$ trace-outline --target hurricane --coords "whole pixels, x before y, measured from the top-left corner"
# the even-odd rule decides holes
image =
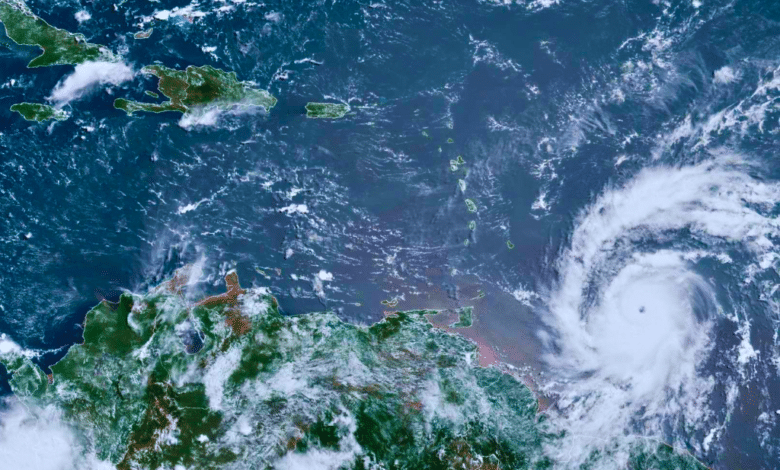
[[[778,224],[773,211],[780,198],[780,185],[760,180],[760,169],[736,156],[681,167],[658,166],[643,169],[629,183],[606,190],[576,218],[568,247],[561,252],[555,267],[561,278],[549,289],[548,310],[541,314],[546,323],[547,361],[553,374],[546,388],[557,397],[553,423],[568,430],[567,445],[556,449],[561,459],[570,461],[573,469],[586,462],[595,448],[614,454],[624,464],[635,446],[664,442],[684,449],[690,447],[706,453],[718,438],[738,398],[736,382],[759,351],[753,351],[749,341],[752,315],[773,313],[768,306],[760,313],[741,303],[753,285],[751,275],[768,268],[776,255]],[[725,408],[714,406],[724,389],[729,394]],[[704,429],[699,441],[686,437],[688,432]],[[734,345],[734,335],[747,339]]]
[[[0,467],[29,468],[148,470],[344,469],[765,470],[780,468],[780,4],[769,0],[532,0],[316,2],[173,0],[68,3],[46,0],[0,0],[0,404]],[[26,453],[23,441],[54,442]]]

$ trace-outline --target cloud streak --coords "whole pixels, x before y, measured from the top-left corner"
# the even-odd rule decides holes
[[[131,67],[122,62],[112,62],[99,61],[95,62],[85,62],[76,66],[74,72],[69,75],[56,86],[48,99],[62,106],[72,101],[80,98],[96,86],[105,85],[118,85],[133,78],[134,72]]]

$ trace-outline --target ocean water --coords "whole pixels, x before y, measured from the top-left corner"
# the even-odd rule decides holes
[[[57,124],[29,124],[7,109],[15,102],[45,100],[73,67],[25,68],[36,50],[0,39],[0,331],[26,347],[41,350],[40,364],[53,364],[79,338],[85,312],[103,298],[114,299],[124,290],[143,291],[190,262],[203,271],[196,293],[219,293],[225,272],[236,268],[243,285],[268,286],[289,315],[331,308],[349,322],[378,321],[390,300],[399,308],[476,306],[476,337],[493,345],[501,359],[528,371],[541,395],[549,396],[551,421],[572,436],[558,452],[573,456],[607,438],[660,440],[689,451],[713,468],[775,469],[780,461],[777,239],[780,167],[777,162],[780,85],[780,7],[775,2],[702,0],[660,1],[485,1],[417,2],[124,2],[120,5],[35,1],[27,4],[45,20],[112,48],[135,70],[156,61],[172,67],[210,64],[265,87],[280,100],[270,112],[224,113],[212,124],[188,126],[175,114],[127,116],[111,106],[116,96],[139,100],[156,82],[139,76],[120,85],[97,87],[65,106],[72,118]],[[340,121],[306,119],[304,105],[310,101],[348,102],[353,110]],[[132,33],[153,26],[151,38],[134,41]],[[74,14],[84,9],[92,18],[79,23]]]

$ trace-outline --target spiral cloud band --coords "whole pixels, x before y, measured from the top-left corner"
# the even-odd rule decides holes
[[[570,242],[557,261],[559,279],[551,289],[543,317],[547,324],[548,362],[554,376],[547,388],[558,397],[552,422],[569,430],[566,447],[554,450],[577,466],[589,457],[577,453],[594,445],[625,460],[637,444],[667,442],[677,446],[677,429],[699,425],[713,429],[694,445],[706,449],[715,438],[724,418],[714,415],[708,405],[716,385],[716,375],[709,366],[714,344],[721,340],[717,326],[730,323],[749,338],[749,320],[739,321],[738,305],[724,305],[722,300],[739,291],[752,275],[767,267],[766,259],[773,259],[779,226],[771,213],[780,196],[780,185],[764,183],[750,175],[753,169],[742,161],[717,161],[679,168],[646,168],[624,186],[607,190],[578,216]],[[719,283],[698,268],[704,261],[721,266],[738,264],[742,277]],[[732,361],[736,370],[746,365],[736,349]]]

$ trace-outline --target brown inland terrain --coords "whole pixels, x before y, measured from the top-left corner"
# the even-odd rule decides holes
[[[516,344],[518,338],[500,338],[495,336],[495,331],[504,330],[506,325],[505,321],[499,321],[497,325],[484,325],[485,321],[491,317],[478,314],[482,309],[494,310],[481,303],[486,300],[481,298],[482,302],[468,302],[475,307],[474,325],[466,328],[452,326],[457,319],[456,306],[451,304],[447,310],[436,309],[432,304],[404,306],[404,310],[423,309],[439,310],[439,314],[425,315],[429,322],[436,328],[467,338],[478,346],[478,364],[483,367],[496,367],[521,380],[535,395],[539,404],[539,412],[545,411],[554,399],[542,392],[536,380],[534,371],[521,368],[529,357],[528,351],[520,351],[507,346]],[[225,306],[225,321],[237,337],[249,331],[251,326],[250,319],[241,313],[239,306],[239,296],[247,292],[240,285],[238,275],[234,270],[225,275],[226,292],[204,298],[194,304],[194,307],[201,306],[212,307]],[[187,283],[187,273],[182,273],[169,282],[168,288],[173,292],[179,292]],[[437,304],[448,304],[440,298],[433,301]],[[396,311],[384,311],[384,316],[394,315]],[[493,293],[494,300],[497,293]],[[409,405],[414,409],[414,404]],[[274,298],[274,304],[278,305]]]
[[[241,288],[236,271],[232,271],[225,276],[225,279],[227,291],[225,293],[204,298],[195,304],[195,306],[203,306],[212,307],[222,305],[236,306],[238,302],[238,296],[246,293],[245,289]]]
[[[225,276],[226,289],[225,293],[204,298],[194,305],[199,306],[213,307],[223,305],[227,306],[225,313],[226,318],[225,322],[233,331],[236,336],[242,335],[249,331],[251,327],[249,318],[242,314],[238,307],[238,297],[247,292],[240,285],[237,273],[233,270]]]

